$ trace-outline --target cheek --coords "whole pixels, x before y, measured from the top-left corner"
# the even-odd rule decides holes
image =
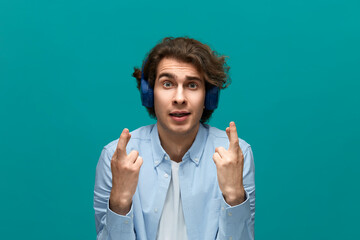
[[[194,105],[196,105],[197,108],[203,108],[203,107],[205,103],[205,94],[196,94],[198,95],[194,95],[192,98],[192,101]]]
[[[166,96],[167,95],[162,92],[156,91],[158,92],[154,92],[154,105],[163,106],[164,106],[168,101]]]
[[[171,103],[171,101],[169,101],[169,97],[167,93],[163,91],[156,91],[156,89],[154,89],[154,102],[155,112],[156,116],[160,117],[169,107],[169,103]]]

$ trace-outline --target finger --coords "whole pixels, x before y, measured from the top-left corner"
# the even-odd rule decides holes
[[[225,157],[225,156],[227,152],[227,150],[223,147],[217,147],[215,150],[216,154],[217,152],[221,158]]]
[[[127,157],[131,163],[134,163],[138,157],[139,156],[139,152],[135,150],[132,150]]]
[[[230,139],[230,128],[228,126],[226,129],[226,133],[229,139]]]
[[[232,149],[238,148],[239,146],[239,142],[236,126],[234,122],[230,122],[229,131],[229,141],[230,143],[229,150]]]
[[[131,136],[128,129],[126,127],[122,132],[119,138],[117,146],[117,151],[118,151],[120,155],[124,156],[128,155],[126,153],[126,148],[127,144],[129,141]]]
[[[221,157],[218,152],[215,152],[213,155],[213,159],[215,163],[216,164],[221,161]]]
[[[139,155],[134,163],[134,167],[139,168],[141,167],[143,162],[143,158],[140,156]]]

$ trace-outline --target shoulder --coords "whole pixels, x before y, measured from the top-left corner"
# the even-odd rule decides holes
[[[138,144],[142,142],[143,141],[150,141],[150,134],[154,126],[154,124],[150,124],[152,125],[143,126],[130,132],[131,134],[131,138],[129,142],[127,147],[128,147],[137,143]],[[117,138],[106,145],[104,148],[106,150],[113,153],[115,151],[119,138]]]
[[[152,124],[150,125],[144,126],[134,130],[135,131],[130,132],[131,134],[131,139],[134,140],[150,140],[152,130],[155,125],[156,124]]]
[[[229,144],[229,140],[227,135],[226,132],[215,127],[209,126],[211,125],[204,124],[204,127],[208,129],[208,141],[210,141],[214,142],[215,146],[222,146],[226,148],[228,148]],[[242,150],[245,151],[252,146],[244,140],[240,138],[239,139],[239,144]]]

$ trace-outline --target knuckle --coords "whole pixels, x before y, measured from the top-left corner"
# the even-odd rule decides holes
[[[133,174],[137,174],[139,172],[140,168],[140,167],[136,165],[138,164],[133,164],[131,167],[131,171]]]
[[[126,161],[133,162],[138,158],[133,154],[129,154],[126,159],[128,160]]]
[[[221,152],[222,153],[226,151],[224,147],[220,146],[219,148],[218,146],[218,152]]]
[[[143,162],[142,156],[141,158],[140,156],[136,159],[136,163],[140,164],[140,166]]]
[[[124,147],[121,145],[120,146],[118,145],[116,150],[120,151],[121,152],[125,151]]]
[[[224,161],[218,161],[216,165],[217,165],[218,168],[224,168],[226,166]]]
[[[129,155],[131,155],[135,158],[137,158],[139,154],[140,153],[136,150],[132,150]]]
[[[222,166],[226,167],[230,165],[231,163],[232,162],[226,159],[224,160],[226,161],[222,161]]]
[[[128,164],[127,164],[123,166],[123,169],[126,171],[131,172],[132,170],[131,166]]]
[[[133,154],[137,156],[139,155],[139,152],[136,150],[132,150]]]

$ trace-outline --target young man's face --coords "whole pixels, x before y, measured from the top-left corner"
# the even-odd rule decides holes
[[[186,63],[170,58],[164,58],[159,62],[157,69],[157,74],[154,86],[154,103],[155,111],[158,123],[159,132],[166,132],[166,134],[184,135],[193,133],[198,130],[201,117],[204,109],[205,93],[205,85],[204,78],[192,64]]]

